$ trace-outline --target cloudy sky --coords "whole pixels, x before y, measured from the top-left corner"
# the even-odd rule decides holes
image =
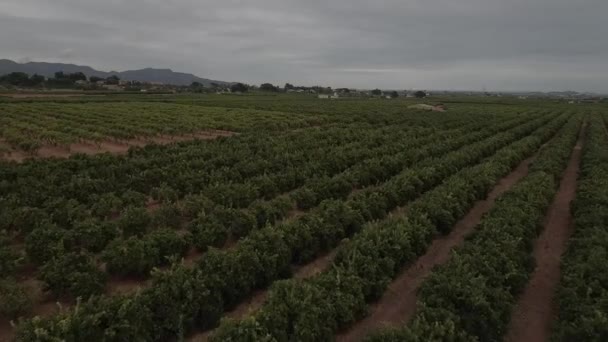
[[[45,61],[84,64],[106,71],[158,67],[193,73],[203,77],[256,84],[267,81],[277,84],[322,85],[366,88],[425,89],[550,90],[608,91],[608,0],[334,0],[330,1],[302,0],[211,1],[195,0],[0,0],[0,57],[21,61]]]

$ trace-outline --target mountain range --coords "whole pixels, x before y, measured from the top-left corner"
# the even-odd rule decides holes
[[[18,63],[14,61],[6,59],[0,59],[0,75],[7,74],[13,72],[22,72],[31,75],[36,74],[48,77],[53,77],[55,73],[61,71],[68,73],[83,72],[87,77],[94,76],[106,78],[113,75],[118,76],[121,80],[147,82],[156,82],[165,84],[180,85],[189,85],[193,82],[199,82],[205,86],[209,86],[213,83],[221,85],[227,85],[231,82],[220,81],[203,78],[191,74],[172,71],[171,69],[159,69],[149,68],[119,72],[113,71],[107,72],[97,70],[89,66],[84,66],[72,64],[57,63],[37,62]]]

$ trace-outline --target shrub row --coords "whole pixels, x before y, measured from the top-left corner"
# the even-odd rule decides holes
[[[371,336],[367,341],[419,341],[424,340],[475,341],[497,341],[502,339],[518,295],[524,288],[534,267],[532,252],[533,243],[541,230],[545,214],[556,192],[559,178],[569,159],[580,129],[581,117],[577,116],[571,119],[556,138],[540,153],[528,175],[496,201],[495,205],[461,247],[453,251],[449,261],[435,270],[423,284],[418,293],[418,311],[409,327],[381,332]]]
[[[367,226],[339,250],[331,268],[319,276],[304,281],[292,279],[275,283],[270,291],[268,301],[256,315],[242,322],[224,321],[212,339],[218,341],[254,340],[260,336],[269,336],[278,341],[308,341],[331,340],[335,332],[363,317],[368,303],[380,297],[392,279],[404,265],[412,261],[424,252],[434,236],[439,232],[447,233],[458,218],[463,216],[476,200],[483,198],[496,182],[553,135],[563,124],[565,120],[558,120],[535,131],[532,135],[506,146],[479,164],[462,169],[432,190],[423,194],[409,206],[407,217],[395,217]],[[460,157],[470,165],[480,162],[464,154]]]
[[[210,250],[194,270],[179,266],[171,271],[155,278],[151,286],[135,296],[111,298],[93,298],[81,304],[79,308],[49,319],[26,320],[19,325],[18,332],[20,338],[29,339],[34,334],[43,340],[45,335],[68,339],[75,335],[81,340],[97,340],[112,337],[119,323],[121,328],[129,327],[129,334],[145,340],[164,340],[177,336],[196,327],[204,329],[216,325],[223,310],[232,307],[255,289],[265,286],[275,280],[289,275],[291,261],[309,259],[320,252],[336,245],[342,238],[359,230],[365,219],[358,209],[378,208],[372,211],[367,210],[370,219],[377,219],[385,216],[387,211],[393,208],[388,205],[406,201],[428,189],[453,172],[454,167],[461,168],[492,153],[502,147],[529,134],[540,126],[548,122],[553,117],[542,117],[502,133],[498,134],[449,154],[425,165],[421,164],[420,169],[405,171],[402,177],[416,177],[410,184],[420,184],[409,191],[385,187],[359,194],[346,202],[340,201],[329,201],[319,208],[288,224],[269,226],[255,231],[229,251]],[[111,312],[126,305],[145,308],[140,314],[129,316]],[[93,312],[112,318],[108,321],[100,318],[94,321],[85,320]],[[115,322],[120,317],[130,322]]]
[[[581,170],[576,197],[573,204],[574,232],[567,251],[563,257],[561,281],[557,296],[559,308],[558,316],[554,329],[554,340],[559,341],[608,341],[608,265],[606,261],[608,257],[608,134],[599,115],[592,115],[587,130],[587,139],[583,150]]]

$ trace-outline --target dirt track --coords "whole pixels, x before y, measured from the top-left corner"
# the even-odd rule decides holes
[[[535,243],[534,248],[534,256],[536,263],[536,268],[530,280],[519,299],[513,312],[505,341],[512,342],[535,342],[548,341],[551,333],[551,323],[555,314],[555,308],[553,302],[554,294],[560,278],[560,259],[567,246],[567,242],[572,232],[572,219],[570,205],[576,194],[577,179],[581,157],[582,141],[582,133],[572,154],[568,165],[563,175],[558,192],[545,218],[545,228]]]
[[[528,167],[535,157],[535,155],[525,160],[507,176],[500,180],[489,194],[485,200],[477,201],[465,217],[456,223],[449,235],[440,237],[434,240],[426,253],[397,277],[389,286],[379,301],[373,305],[370,311],[370,315],[345,331],[336,336],[336,341],[361,341],[370,332],[383,326],[392,326],[405,324],[408,320],[412,318],[416,310],[417,298],[417,290],[426,277],[430,275],[432,268],[448,261],[451,249],[463,243],[465,238],[480,222],[484,214],[490,210],[499,196],[508,190],[521,179],[528,174]]]
[[[6,142],[0,140],[0,159],[11,161],[22,162],[29,158],[40,159],[53,157],[58,158],[67,158],[77,153],[92,155],[107,153],[120,155],[128,152],[131,147],[141,147],[153,143],[163,145],[179,142],[188,141],[197,139],[202,140],[212,140],[221,137],[229,137],[238,133],[219,130],[208,130],[187,135],[173,136],[160,135],[120,141],[87,141],[78,143],[74,143],[66,146],[58,146],[46,145],[31,153],[10,148]]]

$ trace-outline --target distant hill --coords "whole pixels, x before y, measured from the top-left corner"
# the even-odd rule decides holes
[[[31,75],[36,74],[42,75],[48,77],[53,77],[55,72],[61,71],[68,73],[82,72],[89,77],[94,76],[105,78],[116,74],[120,79],[129,81],[152,82],[158,82],[166,84],[181,85],[189,85],[193,82],[198,82],[206,86],[216,83],[222,85],[228,85],[230,82],[212,80],[203,78],[187,73],[175,72],[169,69],[158,69],[148,68],[137,70],[131,70],[120,72],[112,71],[108,72],[100,71],[88,66],[83,66],[71,64],[56,63],[38,62],[19,63],[6,59],[0,59],[0,75],[7,74],[13,72],[23,72]]]

